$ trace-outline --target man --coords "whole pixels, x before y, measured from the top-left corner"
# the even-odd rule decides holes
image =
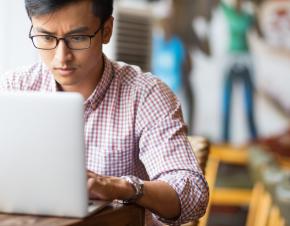
[[[204,214],[208,199],[208,187],[190,147],[181,113],[180,106],[175,97],[164,84],[149,74],[143,74],[137,67],[110,61],[102,52],[102,44],[109,43],[113,27],[113,0],[25,0],[26,8],[32,23],[30,37],[34,45],[38,49],[43,62],[35,64],[27,69],[7,74],[1,77],[0,90],[18,90],[78,92],[85,98],[84,107],[86,150],[88,174],[88,188],[92,199],[114,200],[116,199],[135,203],[146,208],[156,215],[146,214],[147,225],[161,225],[160,221],[173,225],[178,225],[189,220],[198,218]]]

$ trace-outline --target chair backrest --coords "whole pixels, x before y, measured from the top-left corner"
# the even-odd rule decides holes
[[[195,154],[197,158],[199,164],[203,172],[204,174],[209,154],[210,149],[210,145],[209,141],[205,138],[200,136],[189,136],[188,138],[191,144],[193,151]]]

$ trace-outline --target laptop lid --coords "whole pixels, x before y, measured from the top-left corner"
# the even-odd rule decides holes
[[[82,96],[76,93],[55,93],[25,92],[7,93],[0,93],[0,198],[0,212],[75,217],[83,217],[89,215],[88,206],[88,197],[85,161],[84,126],[83,115],[83,100]],[[103,207],[105,203],[100,202],[98,207],[90,209],[96,210]]]

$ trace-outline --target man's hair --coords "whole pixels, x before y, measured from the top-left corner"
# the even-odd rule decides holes
[[[25,6],[29,17],[38,16],[48,14],[56,11],[67,5],[76,3],[78,1],[84,1],[82,0],[25,0]],[[100,18],[101,22],[102,23],[103,23],[112,15],[113,11],[113,0],[91,0],[93,5],[92,9],[95,16]]]

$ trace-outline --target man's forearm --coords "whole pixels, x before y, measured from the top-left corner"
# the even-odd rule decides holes
[[[160,181],[145,181],[144,183],[143,196],[137,200],[137,204],[145,208],[150,210],[161,217],[167,219],[174,219],[179,216],[181,211],[179,199],[175,191],[171,186],[164,182]],[[116,199],[125,200],[129,199],[135,195],[135,191],[132,185],[124,179],[117,177],[103,176],[88,172],[88,187],[90,194],[90,198],[93,199],[112,200]]]
[[[171,186],[164,182],[160,181],[145,181],[144,184],[144,194],[136,203],[150,210],[161,217],[167,219],[177,219],[180,215],[181,211],[180,202],[178,197],[175,191]]]

